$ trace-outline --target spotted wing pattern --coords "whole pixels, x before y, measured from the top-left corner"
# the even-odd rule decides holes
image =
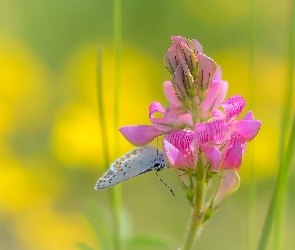
[[[110,167],[104,174],[97,182],[94,188],[95,190],[99,190],[107,188],[129,179],[135,176],[146,173],[153,170],[159,171],[163,169],[167,165],[164,154],[162,151],[150,146],[140,147],[133,150],[120,157],[111,164]]]

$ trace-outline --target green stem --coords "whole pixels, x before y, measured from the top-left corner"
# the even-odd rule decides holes
[[[206,192],[206,188],[207,184],[205,180],[205,169],[203,164],[201,163],[202,164],[198,164],[197,171],[198,176],[197,178],[196,187],[195,200],[195,204],[192,210],[192,213],[191,218],[189,224],[188,230],[182,250],[188,250],[192,249],[193,246],[195,241],[199,234],[203,226],[204,220],[204,203]]]
[[[285,190],[289,169],[291,165],[294,156],[295,148],[295,113],[294,113],[292,129],[291,130],[291,134],[289,139],[289,143],[287,149],[286,154],[283,161],[282,162],[277,180],[276,186],[273,194],[271,202],[268,209],[267,217],[266,217],[263,229],[258,248],[259,250],[263,250],[266,249],[273,222],[279,206],[282,201],[282,197]]]
[[[99,120],[101,131],[100,131],[102,138],[102,144],[104,159],[105,163],[104,163],[106,171],[108,169],[109,165],[109,148],[107,136],[107,128],[106,123],[103,106],[103,102],[102,83],[102,48],[98,48],[97,59],[97,80],[98,106],[98,110]]]
[[[114,145],[114,155],[117,156],[119,155],[119,135],[118,131],[119,125],[119,106],[120,100],[119,102],[120,92],[120,68],[121,46],[121,0],[114,0],[114,40],[115,62],[115,70],[114,74],[115,78],[114,85]],[[121,199],[122,201],[121,194],[121,186],[117,185],[111,189],[111,198],[113,213],[114,233],[113,237],[113,241],[114,249],[119,250],[122,248],[121,241],[121,214],[122,208]]]
[[[283,154],[285,147],[285,140],[288,129],[292,104],[292,99],[294,80],[295,49],[294,47],[295,39],[295,0],[291,0],[291,10],[288,45],[288,60],[287,79],[284,98],[284,105],[282,121],[279,148],[279,169],[276,186],[268,210],[265,220],[263,229],[261,235],[259,244],[258,249],[262,250],[266,249],[275,217],[277,217],[275,226],[274,245],[277,250],[280,245],[280,235],[281,221],[283,209],[284,200],[282,198],[282,194],[285,190],[285,184],[287,177],[288,170],[290,163],[286,162],[286,160],[283,161]],[[294,141],[294,137],[291,136],[289,140],[289,146],[293,138]],[[288,154],[288,148],[287,150],[287,156]]]
[[[282,120],[280,140],[279,149],[279,165],[281,161],[282,163],[283,155],[285,148],[285,139],[287,134],[288,128],[290,121],[290,113],[292,105],[292,98],[294,79],[294,75],[295,51],[294,47],[295,39],[295,31],[294,33],[295,25],[295,1],[291,0],[292,8],[291,7],[290,25],[289,29],[288,50],[288,60],[287,75],[287,79],[284,100],[285,100],[284,107],[284,111]],[[277,250],[281,249],[282,224],[285,217],[283,216],[285,200],[283,195],[280,202],[279,202],[274,225],[274,245],[273,250]]]
[[[192,106],[191,106],[192,108],[191,113],[192,111],[192,116],[194,127],[199,121],[199,106],[196,102],[195,98],[194,98]]]

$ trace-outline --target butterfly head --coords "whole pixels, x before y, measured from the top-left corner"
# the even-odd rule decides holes
[[[159,153],[161,154],[157,154],[154,160],[154,168],[156,171],[160,171],[161,170],[165,167],[166,163],[165,157],[163,153]]]

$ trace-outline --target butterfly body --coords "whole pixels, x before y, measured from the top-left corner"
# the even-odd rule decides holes
[[[166,163],[165,157],[162,151],[150,146],[140,147],[133,150],[120,157],[111,164],[110,167],[104,174],[97,182],[94,188],[95,190],[99,190],[103,189],[108,188],[133,177],[149,172],[153,170],[158,171],[162,170],[165,167],[169,167]]]

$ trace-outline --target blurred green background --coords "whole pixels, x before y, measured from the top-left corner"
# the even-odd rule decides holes
[[[105,171],[98,114],[96,76],[97,48],[103,47],[103,99],[108,123],[108,135],[112,160],[119,156],[113,153],[114,123],[113,106],[114,59],[113,46],[113,2],[109,0],[25,0],[0,0],[0,192],[0,249],[42,250],[77,249],[76,242],[82,242],[99,250],[99,243],[86,217],[89,212],[88,202],[93,203],[109,217],[111,208],[107,191],[93,191],[94,184]],[[278,144],[283,93],[286,80],[287,44],[290,0],[270,1],[261,0],[255,1],[255,36],[254,73],[255,94],[250,89],[250,1],[216,0],[207,1],[177,0],[123,0],[122,5],[122,42],[120,108],[120,125],[148,124],[148,104],[156,100],[167,106],[162,90],[162,83],[171,77],[163,64],[163,57],[171,44],[170,37],[176,35],[197,39],[204,47],[205,53],[221,65],[224,79],[228,81],[230,86],[228,95],[239,94],[253,101],[251,105],[256,119],[261,120],[263,125],[258,137],[248,147],[253,149],[257,188],[256,219],[254,234],[258,240],[276,175],[278,162]],[[174,249],[182,243],[190,213],[190,208],[179,186],[177,177],[172,170],[163,170],[159,176],[177,193],[174,198],[153,172],[122,183],[125,218],[124,237],[137,236],[149,236],[166,241],[170,247],[159,247],[154,249]],[[240,189],[226,202],[205,228],[198,243],[198,249],[247,249],[247,230],[250,157],[246,154],[240,173],[242,182]],[[284,249],[294,249],[295,218],[294,211],[295,174],[293,169],[290,176],[285,214],[286,219],[283,233]],[[120,134],[120,154],[132,148]],[[99,226],[101,221],[92,221]]]

